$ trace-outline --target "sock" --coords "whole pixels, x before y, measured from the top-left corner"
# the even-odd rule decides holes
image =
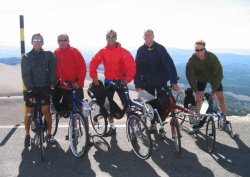
[[[110,126],[111,127],[114,129],[115,129],[115,127],[114,123],[111,123]]]

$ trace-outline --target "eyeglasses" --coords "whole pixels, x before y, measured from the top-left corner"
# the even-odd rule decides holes
[[[58,39],[58,42],[64,42],[68,41],[67,37],[66,39]]]
[[[110,36],[107,35],[106,37],[109,38],[116,38],[116,35]]]
[[[43,42],[43,39],[37,38],[33,38],[32,41],[35,42],[40,42],[38,43]]]
[[[196,52],[201,52],[205,50],[205,48],[201,48],[203,49],[195,49]]]

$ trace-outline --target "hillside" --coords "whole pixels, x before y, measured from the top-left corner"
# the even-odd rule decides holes
[[[250,55],[223,54],[219,53],[215,55],[217,55],[221,62],[223,67],[224,73],[223,85],[224,87],[227,106],[229,115],[240,115],[244,116],[250,113],[250,91],[249,93],[250,84],[249,80],[250,80]],[[20,64],[21,60],[20,57],[8,57],[4,58],[0,58],[0,79],[2,86],[0,96],[13,95],[22,95],[22,88],[21,73]],[[186,62],[189,57],[193,52],[190,50],[168,49],[168,51],[172,57],[176,66],[178,74],[180,78],[179,82],[182,89],[189,87],[185,75],[185,70]],[[88,66],[89,62],[96,51],[92,50],[83,50],[84,57]],[[131,52],[134,57],[137,51],[131,51]],[[130,89],[134,89],[133,83],[130,84]],[[209,92],[212,90],[208,87],[207,91]],[[103,70],[102,65],[98,69]],[[87,80],[91,80],[87,74]],[[0,54],[3,54],[2,50]]]

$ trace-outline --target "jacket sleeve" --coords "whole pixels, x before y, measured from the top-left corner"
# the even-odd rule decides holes
[[[79,50],[75,49],[74,53],[75,57],[74,55],[76,66],[78,68],[76,68],[78,72],[77,73],[77,77],[78,79],[77,84],[80,86],[78,87],[82,87],[84,86],[84,82],[86,75],[87,70],[85,61],[83,57],[83,56]]]
[[[175,65],[171,57],[165,48],[162,48],[160,49],[161,53],[161,58],[164,60],[162,60],[167,72],[169,79],[171,84],[177,84],[177,73]]]
[[[34,86],[31,79],[31,67],[28,61],[28,57],[29,56],[25,55],[22,57],[21,66],[22,78],[25,86],[27,90],[33,90]]]
[[[50,59],[49,63],[50,62],[49,66],[50,74],[50,83],[51,85],[55,85],[57,80],[56,71],[57,60],[55,56],[51,51],[50,53]]]
[[[195,71],[195,67],[193,62],[194,60],[193,61],[193,57],[194,56],[190,57],[186,65],[186,77],[188,81],[190,86],[195,93],[198,89],[197,90],[196,80]]]
[[[142,81],[143,65],[140,61],[141,61],[141,50],[139,49],[138,48],[135,60],[136,64],[136,73],[134,78],[134,82],[135,88],[142,88],[143,81]]]
[[[90,76],[92,79],[95,78],[99,77],[98,76],[97,71],[98,67],[102,62],[102,58],[101,56],[102,52],[100,51],[94,55],[90,62],[90,66],[89,70]]]
[[[125,79],[128,83],[132,81],[136,73],[136,64],[134,59],[130,52],[128,52],[124,55],[123,59],[124,67],[123,69],[125,69],[125,76],[124,81]]]
[[[222,81],[223,75],[223,71],[222,66],[219,60],[216,56],[217,55],[215,55],[211,53],[210,56],[210,63],[211,61],[210,65],[212,65],[213,70],[212,74],[213,72],[213,81],[212,92],[215,93],[218,89]]]

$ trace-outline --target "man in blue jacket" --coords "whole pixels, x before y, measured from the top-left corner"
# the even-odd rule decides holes
[[[144,37],[145,43],[137,50],[136,59],[136,74],[134,80],[135,88],[138,93],[141,89],[147,90],[146,91],[155,96],[162,88],[166,88],[167,83],[169,80],[175,91],[177,91],[181,88],[177,85],[177,74],[175,66],[172,59],[168,53],[164,46],[154,41],[154,34],[152,29],[148,29],[144,31]],[[156,131],[156,127],[155,120],[152,120],[151,123],[150,131]],[[162,125],[159,130],[159,134],[164,137],[165,132]]]

